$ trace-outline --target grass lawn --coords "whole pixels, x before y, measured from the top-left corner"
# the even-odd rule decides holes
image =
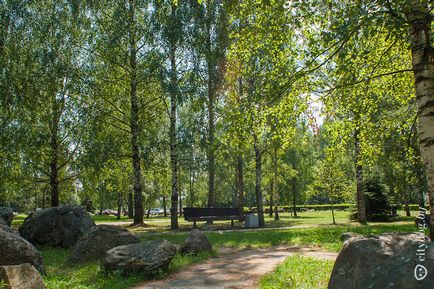
[[[205,233],[214,247],[226,247],[243,248],[266,247],[284,244],[288,245],[317,246],[326,250],[338,252],[342,248],[342,244],[339,238],[342,233],[350,231],[367,235],[388,232],[409,232],[417,231],[412,218],[402,217],[399,222],[389,223],[371,223],[365,227],[348,220],[348,212],[338,211],[336,215],[338,225],[331,225],[331,219],[330,212],[302,212],[299,217],[292,217],[288,214],[281,214],[281,221],[275,222],[272,218],[266,217],[267,230],[247,230],[241,229],[243,224],[236,222],[236,230],[225,230],[230,228],[230,222],[216,222],[212,225],[201,224],[199,228],[210,230]],[[43,278],[47,288],[87,288],[91,289],[104,288],[129,288],[143,281],[143,277],[135,276],[125,278],[115,274],[106,276],[101,270],[99,263],[93,262],[81,265],[74,265],[67,263],[70,250],[41,248],[48,274]],[[318,260],[296,256],[292,256],[268,275],[263,277],[261,281],[261,288],[307,288],[311,289],[325,288],[334,262]],[[180,244],[187,238],[188,232],[192,227],[191,223],[180,220],[181,229],[174,232],[169,230],[170,222],[169,218],[154,217],[145,220],[146,226],[142,227],[130,227],[143,241],[159,239],[166,239],[176,244]],[[155,276],[161,278],[192,263],[201,262],[211,256],[206,254],[194,257],[177,255],[172,262],[168,273]],[[112,216],[92,216],[96,223],[116,222],[116,218]],[[18,227],[26,216],[20,215],[14,219],[14,227]],[[131,221],[123,217],[120,222],[126,222]],[[416,212],[411,213],[415,217]]]
[[[280,228],[289,227],[293,228],[302,227],[332,226],[332,220],[331,211],[308,211],[299,213],[297,217],[292,216],[290,213],[279,213],[280,220],[276,221],[266,213],[265,215],[265,224],[267,228]],[[134,229],[136,233],[144,232],[155,233],[170,231],[170,217],[154,216],[144,219],[145,226]],[[234,227],[231,227],[230,221],[214,221],[213,225],[205,222],[198,222],[197,227],[202,230],[215,231],[237,229],[244,229],[244,223],[235,221],[234,223]],[[335,217],[337,225],[353,225],[357,227],[358,223],[349,220],[350,213],[347,211],[335,211]],[[115,216],[98,216],[94,215],[92,217],[97,224],[100,224],[108,222],[131,222],[134,220],[123,217],[118,221]],[[181,216],[178,221],[179,223],[179,232],[186,231],[190,231],[193,227],[193,223],[185,221]],[[413,211],[411,217],[401,217],[401,221],[408,222],[413,222],[418,212]],[[404,216],[404,212],[399,212],[400,216]]]
[[[379,223],[366,226],[354,225],[344,225],[304,228],[260,230],[251,230],[207,232],[205,234],[213,245],[219,247],[234,247],[242,249],[256,247],[263,248],[282,244],[289,245],[307,245],[320,247],[330,251],[339,251],[342,247],[342,243],[339,238],[342,233],[351,231],[365,235],[378,234],[385,232],[411,232],[416,231],[415,224],[401,222],[394,224]],[[188,234],[184,232],[174,234],[167,231],[167,233],[138,233],[142,240],[149,240],[166,239],[176,244],[181,244]]]
[[[266,289],[322,289],[327,288],[328,281],[333,267],[333,261],[320,260],[296,255],[287,258],[284,263],[277,266],[273,272],[263,277],[260,282],[260,289]]]
[[[306,212],[298,213],[297,217],[292,216],[290,213],[279,213],[280,220],[276,221],[266,213],[265,215],[265,223],[268,228],[289,227],[305,226],[314,225],[324,225],[332,223],[332,219],[331,212],[327,211],[312,211],[310,212]],[[141,229],[148,232],[161,232],[170,230],[170,217],[152,216],[149,218],[145,218],[144,222],[147,226]],[[234,227],[232,228],[230,221],[214,221],[214,223],[210,225],[205,222],[198,222],[197,225],[199,229],[206,230],[222,230],[244,228],[244,223],[235,221],[234,223]],[[133,220],[124,218],[118,221],[115,216],[92,216],[96,223],[105,222],[109,221],[110,222],[131,222]],[[336,221],[339,224],[347,224],[351,223],[349,219],[349,212],[343,211],[337,211],[335,215]],[[183,217],[179,217],[179,231],[190,231],[194,223],[185,221]]]

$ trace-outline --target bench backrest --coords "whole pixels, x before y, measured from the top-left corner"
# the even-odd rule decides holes
[[[189,217],[203,217],[224,216],[239,216],[240,214],[239,209],[237,208],[200,208],[186,207],[188,208],[183,208],[184,217],[188,218]]]

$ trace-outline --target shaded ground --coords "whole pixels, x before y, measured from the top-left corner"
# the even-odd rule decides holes
[[[235,249],[223,248],[219,250],[219,256],[209,259],[207,262],[190,266],[168,277],[167,279],[147,282],[133,288],[135,289],[150,289],[154,288],[163,289],[200,289],[204,288],[211,289],[221,289],[256,288],[259,281],[262,276],[272,271],[277,265],[285,260],[290,255],[298,254],[305,256],[329,260],[336,260],[337,253],[324,251],[313,247],[279,246],[265,249],[245,250],[240,251]]]

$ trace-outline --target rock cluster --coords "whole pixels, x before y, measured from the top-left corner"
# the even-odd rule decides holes
[[[114,226],[102,225],[91,227],[84,235],[82,235],[73,248],[73,252],[70,258],[70,261],[75,263],[88,261],[97,260],[104,256],[105,252],[108,250],[118,246],[131,244],[140,242],[140,239],[135,234],[124,228]]]

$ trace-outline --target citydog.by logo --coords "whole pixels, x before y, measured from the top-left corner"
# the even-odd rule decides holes
[[[428,242],[427,238],[425,234],[426,230],[427,230],[428,226],[426,219],[426,209],[421,207],[419,209],[419,215],[416,220],[419,230],[421,234],[421,238],[418,242],[418,247],[416,255],[418,264],[415,267],[414,272],[414,276],[416,280],[420,281],[426,278],[428,274],[427,268],[422,264],[426,259],[426,255],[425,253],[428,246],[427,244]]]
[[[428,272],[426,267],[420,264],[418,264],[415,268],[414,273],[414,277],[415,275],[416,280],[420,281],[426,278]]]

